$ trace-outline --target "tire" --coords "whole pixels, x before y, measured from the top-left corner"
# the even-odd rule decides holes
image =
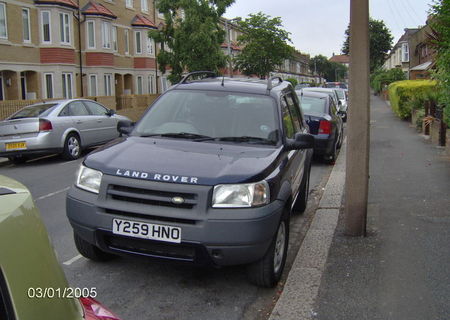
[[[329,164],[334,164],[336,160],[337,156],[337,141],[333,144],[333,148],[331,153],[326,156],[325,157],[325,161]]]
[[[309,193],[310,171],[311,165],[309,165],[307,170],[304,175],[301,183],[299,192],[296,200],[293,207],[293,212],[296,213],[302,213],[306,210]]]
[[[74,241],[77,249],[81,255],[91,260],[99,262],[111,260],[114,256],[114,255],[107,253],[103,251],[99,248],[94,245],[91,244],[83,239],[75,233],[74,234]]]
[[[81,144],[80,139],[78,135],[73,133],[70,133],[66,138],[64,145],[64,149],[62,155],[64,159],[69,160],[73,160],[78,159],[81,155]]]
[[[28,157],[21,155],[17,155],[19,156],[12,156],[8,157],[9,161],[14,164],[17,165],[17,164],[21,164],[25,163],[28,159]]]
[[[341,133],[340,138],[338,141],[337,149],[341,149],[341,148],[343,141],[344,137],[344,133],[342,129]]]
[[[288,248],[289,238],[289,214],[284,214],[284,215],[279,225],[276,233],[268,250],[262,259],[247,266],[247,276],[249,281],[259,287],[272,288],[277,284],[281,277],[285,265]]]

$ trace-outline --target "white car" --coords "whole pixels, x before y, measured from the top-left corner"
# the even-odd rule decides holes
[[[65,159],[71,160],[79,158],[83,148],[101,144],[118,137],[117,125],[118,121],[132,122],[129,118],[115,114],[114,110],[109,109],[94,101],[86,99],[70,99],[66,100],[50,101],[31,105],[21,109],[0,123],[0,157],[8,157],[12,162],[17,163],[25,161],[29,155],[38,154],[44,154],[61,153]]]

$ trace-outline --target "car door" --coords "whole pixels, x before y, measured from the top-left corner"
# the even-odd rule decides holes
[[[343,121],[341,117],[338,113],[338,111],[333,101],[331,99],[329,102],[329,115],[331,116],[332,120],[332,132],[334,140],[337,143],[339,140],[342,133],[343,123]]]
[[[94,144],[97,139],[95,129],[96,125],[95,120],[90,114],[86,107],[81,100],[72,101],[68,106],[69,115],[73,122],[74,127],[79,131],[82,145],[87,146]]]
[[[283,121],[284,127],[285,125],[286,138],[294,139],[296,133],[302,132],[306,133],[307,131],[304,125],[301,115],[298,100],[290,92],[282,97]],[[288,167],[290,181],[292,188],[293,196],[297,193],[304,173],[304,169],[306,154],[306,149],[300,150],[291,150],[288,155],[289,169]]]
[[[84,100],[83,103],[85,104],[94,120],[97,143],[101,142],[105,142],[113,139],[119,136],[117,129],[117,119],[111,116],[108,109],[101,105],[93,101]]]

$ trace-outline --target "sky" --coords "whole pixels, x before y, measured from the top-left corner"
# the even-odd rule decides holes
[[[350,0],[235,0],[234,4],[228,8],[224,16],[230,19],[236,17],[246,18],[250,13],[256,13],[260,11],[272,17],[281,17],[284,29],[291,33],[290,37],[295,48],[303,53],[313,56],[320,54],[330,57],[334,54],[339,54],[345,38],[345,31],[349,23],[350,9]],[[413,28],[424,25],[427,17],[429,8],[433,0],[369,0],[370,6],[370,16],[378,20],[383,20],[394,37],[394,45],[403,33],[405,28]]]

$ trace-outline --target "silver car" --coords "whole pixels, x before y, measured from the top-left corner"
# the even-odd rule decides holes
[[[118,115],[112,110],[94,101],[86,99],[72,99],[68,100],[50,101],[31,105],[23,108],[12,115],[5,120],[0,122],[0,157],[7,157],[14,163],[25,161],[30,154],[44,154],[61,153],[65,159],[71,160],[79,158],[83,148],[101,144],[118,137],[117,124],[119,120],[132,122],[126,117]]]

